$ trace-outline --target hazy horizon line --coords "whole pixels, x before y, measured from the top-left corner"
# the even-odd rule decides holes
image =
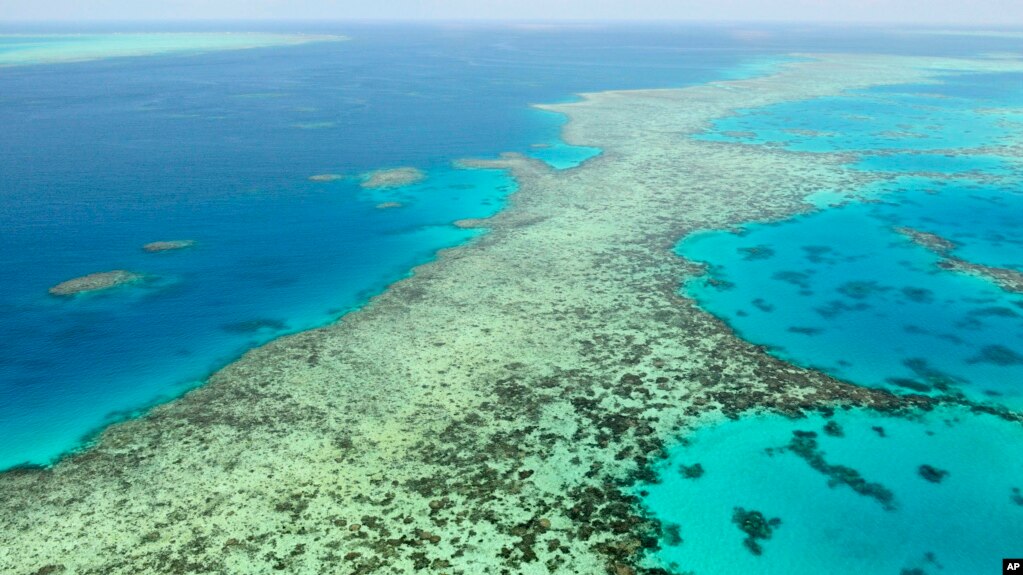
[[[0,19],[0,25],[11,24],[174,24],[197,23],[311,23],[436,24],[551,25],[637,24],[654,25],[694,24],[711,26],[804,25],[894,27],[975,29],[1023,29],[1023,23],[985,22],[966,23],[951,21],[945,22],[937,21],[931,22],[884,20],[773,19],[732,20],[726,19],[647,18],[512,18],[488,18],[476,17],[454,18],[443,17],[407,18],[355,17],[322,18],[318,17],[286,18],[243,17],[233,18],[208,17],[186,18],[52,18]]]

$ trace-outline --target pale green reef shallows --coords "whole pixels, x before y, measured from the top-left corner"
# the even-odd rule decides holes
[[[19,35],[0,34],[0,67],[85,61],[119,57],[130,57],[172,53],[200,53],[223,50],[231,50],[302,44],[312,42],[346,40],[343,36],[327,35],[233,32],[187,33],[167,32],[161,33],[65,34]],[[5,44],[4,39],[16,39],[16,43]]]
[[[575,169],[558,171],[519,155],[465,164],[509,168],[520,184],[507,209],[485,223],[491,230],[467,246],[451,249],[335,325],[283,338],[247,354],[187,396],[102,432],[92,447],[46,470],[22,469],[0,476],[0,573],[180,573],[502,573],[630,574],[652,572],[640,562],[660,530],[620,487],[650,472],[668,442],[696,423],[750,411],[773,410],[791,414],[831,406],[860,406],[892,412],[939,403],[969,404],[961,398],[907,398],[858,387],[780,361],[732,334],[727,327],[678,293],[681,280],[701,272],[672,253],[678,238],[693,231],[777,218],[812,208],[803,198],[822,189],[850,196],[881,175],[847,168],[841,156],[697,140],[686,137],[734,110],[888,84],[930,81],[939,70],[1023,70],[1020,61],[914,59],[901,57],[825,55],[787,65],[772,76],[678,89],[587,94],[580,102],[543,107],[569,115],[564,138],[572,144],[600,147],[605,152]],[[995,415],[1019,422],[1020,414],[1002,411]]]

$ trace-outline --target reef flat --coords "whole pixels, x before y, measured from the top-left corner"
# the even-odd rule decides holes
[[[336,181],[344,179],[344,176],[340,174],[327,173],[325,174],[319,174],[311,176],[308,179],[311,181],[321,183],[327,183]]]
[[[392,188],[405,186],[417,183],[425,179],[425,174],[419,169],[412,167],[403,167],[390,169],[379,170],[366,175],[360,185],[364,188],[372,189],[381,188]]]
[[[139,281],[144,277],[139,274],[124,270],[114,270],[105,272],[97,272],[62,282],[50,288],[47,293],[54,296],[72,296],[82,293],[100,291]]]
[[[713,418],[764,409],[790,415],[837,406],[861,406],[883,411],[925,409],[946,399],[861,388],[779,360],[746,341],[677,292],[681,281],[701,271],[672,253],[679,237],[700,230],[729,228],[744,222],[782,218],[810,208],[805,196],[823,189],[850,196],[883,175],[851,169],[840,154],[810,154],[688,138],[713,120],[742,108],[830,95],[870,86],[927,81],[941,70],[1020,70],[1019,62],[918,59],[875,56],[820,56],[788,65],[772,76],[678,89],[587,94],[581,102],[543,107],[569,115],[565,140],[604,151],[575,169],[560,171],[516,154],[466,165],[507,168],[520,183],[509,208],[486,221],[490,232],[464,247],[449,250],[335,325],[275,340],[215,374],[207,385],[146,415],[106,429],[90,448],[46,469],[20,469],[0,475],[0,571],[18,573],[319,573],[334,571],[348,573],[611,573],[619,575],[658,571],[639,565],[644,550],[656,545],[659,528],[620,486],[646,475],[680,428]]]
[[[904,235],[915,243],[930,250],[942,258],[938,265],[944,269],[974,275],[985,278],[1000,286],[1004,290],[1016,293],[1023,293],[1023,273],[1016,270],[1005,268],[974,263],[952,255],[953,250],[957,247],[955,243],[936,234],[911,228],[901,227],[895,230]]]
[[[167,240],[165,241],[157,241],[148,243],[143,246],[143,250],[149,253],[155,253],[185,249],[195,246],[195,240]]]
[[[326,35],[227,32],[191,33],[164,32],[160,33],[59,34],[0,34],[0,67],[77,62],[119,57],[133,57],[173,53],[198,53],[222,50],[232,50],[304,44],[310,42],[335,41],[346,40],[344,36]]]

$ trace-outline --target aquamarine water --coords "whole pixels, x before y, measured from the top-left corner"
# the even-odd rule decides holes
[[[968,173],[1008,175],[1011,166],[1004,160],[995,156],[916,153],[892,153],[881,155],[867,155],[854,164],[856,168],[867,171],[942,174],[955,174]]]
[[[686,289],[708,310],[726,319],[742,337],[771,346],[772,353],[793,362],[821,369],[848,381],[905,392],[942,393],[944,383],[978,401],[993,401],[1023,407],[1023,297],[1005,291],[986,279],[938,268],[940,257],[894,230],[901,225],[939,234],[964,246],[956,254],[979,263],[1011,267],[1023,265],[1017,223],[1023,215],[1023,191],[996,186],[909,178],[891,184],[894,189],[871,203],[853,203],[776,223],[748,225],[741,234],[709,233],[688,237],[678,248],[689,260],[711,263],[710,278],[691,283]]]
[[[905,227],[938,235],[955,243],[952,256],[983,265],[1023,271],[1023,174],[1018,163],[998,156],[993,146],[1019,143],[1023,129],[1012,109],[1023,103],[1023,76],[1010,74],[946,75],[939,84],[890,87],[753,109],[719,121],[699,139],[772,146],[803,152],[843,152],[853,154],[850,167],[880,176],[879,182],[860,190],[863,201],[849,201],[823,189],[807,200],[817,210],[782,221],[750,223],[734,231],[710,231],[688,236],[677,246],[680,256],[707,265],[707,276],[689,282],[682,290],[744,337],[792,363],[818,369],[855,384],[888,389],[896,393],[961,394],[969,400],[1017,409],[1023,408],[1023,295],[1003,290],[990,279],[942,269],[940,256],[898,232]],[[866,411],[838,413],[830,430],[821,415],[793,421],[777,415],[754,416],[697,429],[671,448],[654,484],[635,487],[650,514],[666,523],[665,536],[650,561],[681,573],[836,573],[969,574],[997,568],[999,558],[1017,554],[1023,537],[1022,467],[1016,455],[1023,443],[1023,426],[959,409],[945,408],[904,419]],[[779,520],[750,545],[735,518],[737,508]],[[696,462],[704,474],[692,478]]]
[[[1015,114],[1000,114],[997,109],[1018,106],[1023,88],[1023,74],[950,74],[936,84],[893,86],[854,91],[842,96],[790,102],[749,110],[715,121],[713,129],[698,137],[704,140],[779,145],[794,151],[817,152],[867,152],[876,150],[926,152],[980,148],[1019,138],[1019,124],[1013,121]]]
[[[742,231],[699,234],[685,239],[678,247],[681,256],[710,265],[710,276],[685,288],[707,309],[727,320],[743,337],[769,346],[779,356],[859,384],[913,392],[961,391],[972,399],[1021,407],[1023,394],[1023,299],[985,279],[939,268],[940,257],[897,232],[901,226],[934,233],[958,244],[953,255],[979,264],[1023,270],[1023,236],[1017,223],[1023,215],[1023,172],[983,147],[1017,142],[1023,132],[996,111],[1023,103],[1023,75],[963,75],[947,77],[942,84],[866,90],[854,95],[769,106],[721,120],[702,138],[779,145],[798,151],[838,151],[858,153],[854,168],[891,175],[908,174],[863,191],[872,202],[850,203],[780,222],[747,225]]]
[[[754,416],[706,426],[687,436],[687,444],[675,447],[660,465],[657,484],[636,486],[650,510],[674,536],[662,542],[656,558],[675,572],[708,575],[738,573],[801,575],[832,574],[964,574],[998,571],[1001,558],[1018,555],[1023,527],[1023,465],[1018,456],[1023,427],[988,416],[975,416],[960,410],[940,410],[910,420],[861,411],[840,412],[830,419],[817,416],[794,420],[777,415]],[[827,465],[848,467],[867,483],[877,484],[892,494],[888,506],[821,473],[789,448],[797,432],[814,432],[815,448]],[[758,539],[762,554],[756,555],[743,543],[747,536],[732,520],[736,507],[781,520],[768,539]],[[943,478],[935,484],[920,473],[923,465],[931,466]],[[698,478],[687,477],[683,470],[699,463],[704,473]],[[842,436],[830,435],[824,428],[828,421],[836,422]]]

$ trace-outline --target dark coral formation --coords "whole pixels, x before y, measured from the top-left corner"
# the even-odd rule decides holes
[[[690,479],[697,479],[703,476],[705,472],[703,467],[699,462],[692,465],[681,465],[679,470],[683,477]]]
[[[941,258],[937,265],[943,269],[974,275],[987,279],[1007,291],[1018,293],[1023,293],[1023,272],[1012,269],[974,263],[952,255],[957,246],[954,242],[932,233],[905,227],[897,227],[895,231],[906,236],[912,241],[933,252]]]
[[[775,255],[775,251],[768,246],[757,246],[745,248],[741,248],[740,251],[744,254],[743,258],[747,260],[754,260],[769,259]]]
[[[227,324],[221,326],[223,330],[232,333],[244,334],[249,333],[256,333],[262,331],[281,331],[287,329],[287,324],[282,320],[270,318],[260,318],[251,320]]]
[[[875,499],[887,510],[894,510],[896,506],[893,492],[882,484],[866,481],[858,471],[846,466],[828,463],[825,458],[825,453],[818,448],[817,433],[810,431],[797,431],[793,431],[793,437],[787,447],[788,450],[802,458],[813,468],[829,478],[828,486],[846,485],[858,493]]]
[[[880,292],[888,291],[890,288],[880,285],[875,281],[852,281],[844,284],[838,288],[838,291],[849,298],[858,299],[866,299]]]
[[[824,433],[830,436],[835,437],[844,437],[844,432],[840,424],[839,425],[837,421],[831,420],[824,425],[823,429]]]
[[[957,248],[955,243],[936,234],[907,227],[897,227],[893,230],[905,236],[913,242],[941,256],[946,256]]]
[[[977,356],[970,358],[968,361],[972,363],[989,363],[1000,366],[1007,366],[1023,364],[1023,356],[1011,349],[1001,345],[990,345],[982,347]]]
[[[886,383],[919,393],[927,393],[932,390],[932,386],[907,378],[887,378]]]
[[[915,373],[915,375],[926,383],[917,385],[926,385],[943,392],[950,391],[957,383],[962,383],[961,379],[946,373],[933,367],[923,358],[910,358],[903,361],[903,365]],[[912,387],[903,381],[898,384],[904,387]]]
[[[932,483],[940,483],[949,473],[948,471],[939,469],[927,464],[923,464],[918,469],[920,476],[924,479]]]
[[[747,510],[737,506],[734,510],[732,520],[747,536],[743,542],[749,551],[755,555],[760,555],[764,552],[760,541],[771,539],[774,530],[781,525],[781,520],[777,518],[768,519],[762,512],[754,510]]]

